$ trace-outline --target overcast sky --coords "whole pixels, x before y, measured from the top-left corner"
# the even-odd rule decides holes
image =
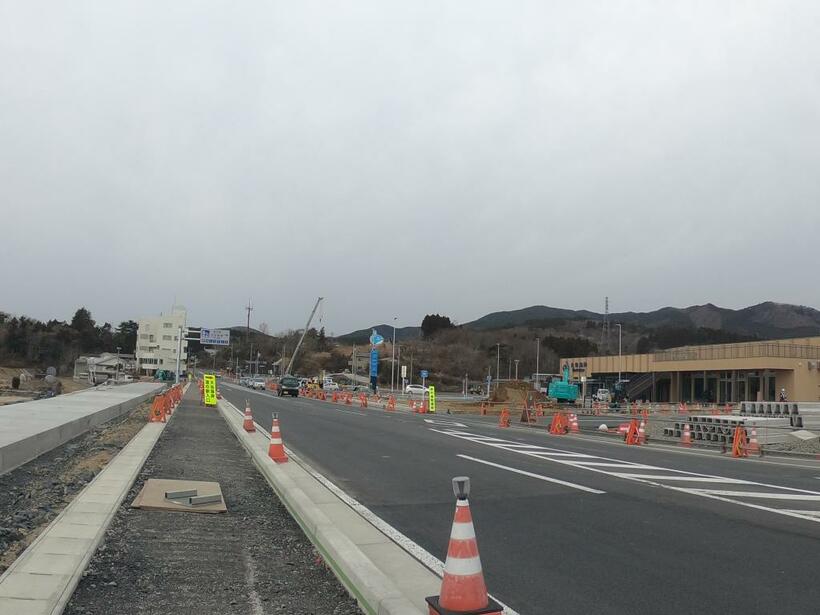
[[[711,302],[736,308],[768,299],[820,306],[816,270],[820,248],[820,3],[806,2],[555,2],[541,1],[162,2],[0,0],[0,311],[66,320],[82,304],[100,321],[118,321],[167,310],[175,300],[188,307],[190,324],[219,326],[242,323],[249,296],[256,308],[251,323],[267,322],[273,331],[302,326],[317,295],[326,296],[322,324],[335,334],[398,318],[399,325],[416,325],[427,312],[442,312],[463,323],[491,311],[541,304],[601,311],[607,294],[614,312]]]

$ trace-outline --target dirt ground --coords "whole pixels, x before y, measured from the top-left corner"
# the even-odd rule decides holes
[[[147,421],[150,404],[145,403],[139,406],[126,416],[98,427],[0,477],[0,572],[4,571],[59,513],[86,484],[92,480],[119,450],[123,448],[144,425]]]

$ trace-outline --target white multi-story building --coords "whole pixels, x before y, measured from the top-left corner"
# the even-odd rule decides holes
[[[180,331],[182,331],[182,347],[180,359],[180,371],[184,373],[187,357],[187,341],[185,341],[185,333],[187,326],[187,312],[184,307],[176,306],[170,313],[151,318],[143,318],[138,321],[138,335],[136,351],[137,368],[140,375],[154,375],[157,370],[176,371],[177,350]]]

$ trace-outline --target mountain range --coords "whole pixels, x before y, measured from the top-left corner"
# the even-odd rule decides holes
[[[609,314],[609,322],[633,325],[645,329],[675,328],[692,329],[703,328],[723,331],[737,335],[757,337],[763,339],[790,338],[820,335],[820,311],[810,307],[769,301],[737,310],[720,307],[710,303],[682,308],[666,307],[647,312],[626,312]],[[477,330],[497,330],[523,326],[548,327],[563,321],[603,321],[603,314],[586,310],[573,310],[540,305],[516,310],[493,312],[461,326],[465,328]],[[376,329],[388,340],[392,335],[392,326],[381,324],[339,336],[337,340],[350,343],[366,343],[372,329]],[[396,339],[401,341],[420,337],[422,328],[409,326],[396,328]]]

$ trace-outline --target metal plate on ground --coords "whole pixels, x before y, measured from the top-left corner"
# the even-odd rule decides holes
[[[182,480],[158,479],[149,479],[131,504],[133,508],[156,511],[169,511],[207,513],[220,513],[227,512],[219,483],[214,482]],[[178,502],[165,499],[165,492],[172,492],[185,491],[188,490],[195,490],[202,495],[219,494],[219,501],[195,505],[188,505],[187,498]]]

